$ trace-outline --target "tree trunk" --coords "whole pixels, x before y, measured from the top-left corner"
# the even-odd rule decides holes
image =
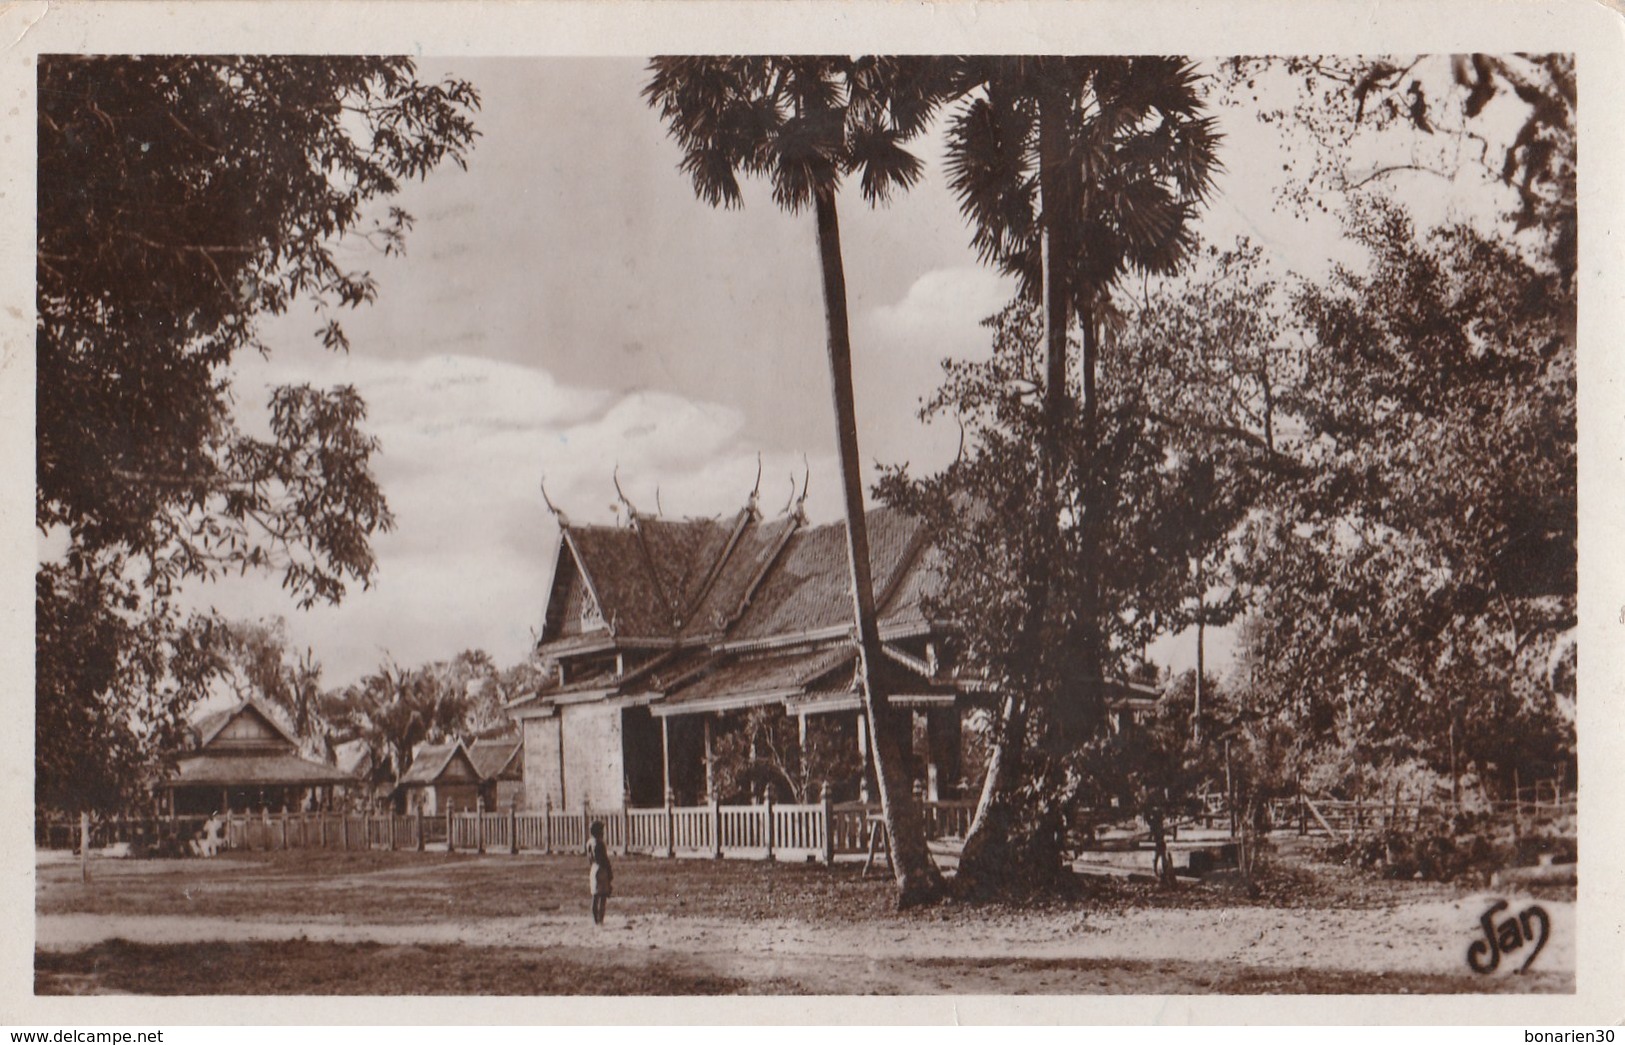
[[[927,850],[923,817],[913,799],[888,701],[878,682],[882,654],[873,589],[857,440],[846,293],[836,206],[833,191],[819,191],[814,199],[826,318],[828,356],[830,364],[854,606],[865,711],[868,720],[877,783],[892,851],[900,908],[930,901],[941,892],[942,880]]]
[[[1027,608],[1018,637],[1024,666],[1035,668],[1042,655],[1042,635],[1050,598],[1050,574],[1045,565],[1059,543],[1059,513],[1060,441],[1069,401],[1066,384],[1068,335],[1072,298],[1069,282],[1058,270],[1065,260],[1071,219],[1064,201],[1070,198],[1066,183],[1066,128],[1070,107],[1067,91],[1053,79],[1041,99],[1039,134],[1042,288],[1046,359],[1042,427],[1039,446],[1040,510],[1039,546],[1029,574]],[[976,813],[963,847],[957,876],[964,891],[978,892],[1003,869],[999,866],[1009,855],[1010,816],[1004,806],[1006,794],[1019,776],[1026,731],[1027,694],[1006,694]]]

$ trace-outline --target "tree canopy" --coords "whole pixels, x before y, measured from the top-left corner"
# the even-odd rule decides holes
[[[76,795],[70,766],[106,752],[108,776],[129,783],[164,744],[164,727],[201,694],[205,674],[192,669],[192,633],[169,603],[177,583],[255,569],[275,569],[298,605],[339,601],[349,583],[369,583],[375,568],[369,540],[393,521],[369,466],[378,443],[362,429],[366,407],[353,388],[278,387],[267,404],[270,438],[247,436],[238,426],[228,367],[237,352],[269,350],[256,339],[257,321],[303,300],[324,311],[321,340],[335,350],[348,346],[334,310],[368,303],[379,290],[368,273],[341,265],[335,246],[347,236],[365,237],[385,253],[401,250],[412,218],[384,200],[449,159],[461,166],[474,142],[478,95],[467,82],[421,83],[403,58],[46,56],[39,63],[36,520],[41,532],[66,535],[67,554],[41,566],[36,603],[39,666],[37,795],[61,804]],[[106,661],[94,672],[72,655],[73,634],[98,636]],[[113,746],[74,726],[87,715],[124,738]]]

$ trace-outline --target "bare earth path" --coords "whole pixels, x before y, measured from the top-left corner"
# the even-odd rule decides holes
[[[1289,905],[1190,897],[1204,906],[1072,905],[1037,911],[949,907],[908,916],[886,911],[886,885],[803,868],[623,861],[608,925],[596,930],[580,909],[578,860],[467,856],[452,862],[421,854],[379,854],[403,858],[330,871],[289,860],[102,864],[93,883],[82,886],[70,869],[41,865],[36,949],[44,955],[78,952],[113,939],[152,945],[190,945],[208,941],[504,949],[622,970],[671,967],[777,990],[846,994],[858,983],[885,994],[977,990],[988,993],[1243,990],[1319,990],[1346,981],[1370,991],[1573,990],[1575,908],[1569,900],[1541,899],[1553,923],[1549,942],[1530,975],[1514,979],[1473,975],[1464,958],[1491,896],[1424,888],[1346,899],[1344,906]],[[838,893],[837,910],[823,917],[804,897],[822,888]],[[790,898],[753,907],[766,882]],[[698,875],[716,880],[702,895]],[[475,888],[479,902],[458,902]],[[1532,901],[1512,896],[1514,911]]]

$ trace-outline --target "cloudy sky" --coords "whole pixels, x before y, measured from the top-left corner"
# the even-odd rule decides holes
[[[657,117],[640,99],[644,62],[627,59],[421,60],[421,77],[464,76],[481,90],[480,137],[466,172],[447,166],[397,199],[418,220],[403,257],[384,259],[359,242],[343,250],[380,283],[378,302],[344,317],[353,351],[338,357],[319,347],[316,316],[301,307],[263,327],[271,358],[242,358],[233,381],[245,425],[277,383],[355,384],[370,405],[369,427],[383,442],[375,467],[399,526],[374,542],[380,570],[371,591],[353,591],[340,607],[298,612],[271,577],[215,584],[193,591],[196,601],[245,618],[285,615],[294,643],[313,648],[333,683],[350,682],[389,656],[409,665],[483,647],[504,665],[523,657],[538,624],[558,533],[537,490],[544,474],[553,500],[579,522],[614,520],[613,468],[638,508],[673,515],[718,515],[743,505],[762,454],[764,510],[778,511],[806,457],[812,474],[808,508],[816,521],[839,517],[813,219],[779,212],[760,186],[750,187],[743,210],[717,211],[697,200]],[[931,467],[951,457],[958,432],[920,424],[916,407],[937,383],[942,358],[985,353],[980,320],[1005,304],[1012,288],[977,262],[941,169],[941,141],[923,143],[927,181],[887,209],[870,210],[853,191],[842,196],[842,233],[852,317],[861,448],[867,460]],[[1311,222],[1275,209],[1273,195],[1283,162],[1275,133],[1244,112],[1223,109],[1226,169],[1204,223],[1204,235],[1222,245],[1249,234],[1286,269],[1314,273],[1347,254],[1330,219]],[[1179,668],[1194,662],[1194,642],[1182,637],[1159,644],[1153,655]]]

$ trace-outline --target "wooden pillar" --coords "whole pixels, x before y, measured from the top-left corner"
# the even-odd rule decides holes
[[[421,852],[425,850],[425,839],[423,827],[423,811],[420,803],[415,810],[415,824],[416,846],[417,851]]]
[[[775,831],[774,802],[773,789],[769,786],[766,792],[765,819],[765,840],[767,852],[767,859],[772,862],[775,858]]]
[[[723,854],[720,809],[717,797],[713,791],[708,798],[713,858],[720,859]]]
[[[339,817],[340,823],[340,829],[341,849],[348,850],[349,846],[348,817],[342,810]]]
[[[386,811],[387,823],[387,846],[390,851],[396,850],[396,834],[395,815],[392,807]]]
[[[230,796],[228,787],[222,785],[221,792],[221,812],[229,816],[230,810]]]
[[[543,813],[544,818],[543,829],[543,852],[549,854],[553,851],[552,838],[552,823],[553,805],[551,796],[546,796]]]
[[[706,715],[702,720],[704,732],[705,782],[707,798],[714,801],[716,794],[713,765],[713,742],[710,716]]]
[[[662,716],[661,721],[662,755],[663,783],[663,793],[668,811],[672,803],[672,789],[669,744],[669,718]]]
[[[557,724],[557,736],[559,799],[559,806],[561,810],[565,808],[568,798],[566,787],[565,762],[565,747],[562,729],[562,712],[555,710],[555,720]]]
[[[675,820],[673,806],[673,795],[668,787],[665,797],[665,822],[666,854],[667,858],[675,858]]]
[[[446,804],[445,816],[446,824],[446,851],[450,853],[455,851],[454,824],[454,802],[448,800]]]
[[[89,879],[88,864],[89,853],[91,841],[89,817],[88,811],[82,811],[80,817],[81,880],[85,883]]]
[[[483,796],[477,799],[476,804],[475,834],[476,840],[476,852],[481,854],[485,853],[485,839],[484,822],[485,810]]]
[[[512,795],[510,799],[509,822],[509,839],[510,843],[509,850],[510,854],[517,855],[519,851],[518,827],[517,818],[517,795]]]
[[[860,774],[860,789],[859,798],[861,802],[866,803],[870,801],[869,779],[870,763],[868,725],[865,714],[860,710],[856,716],[857,728],[857,741],[861,767]]]
[[[826,867],[833,867],[833,863],[835,847],[833,834],[834,822],[832,797],[830,785],[826,780],[821,788],[820,798],[822,825],[822,851],[823,861]]]

